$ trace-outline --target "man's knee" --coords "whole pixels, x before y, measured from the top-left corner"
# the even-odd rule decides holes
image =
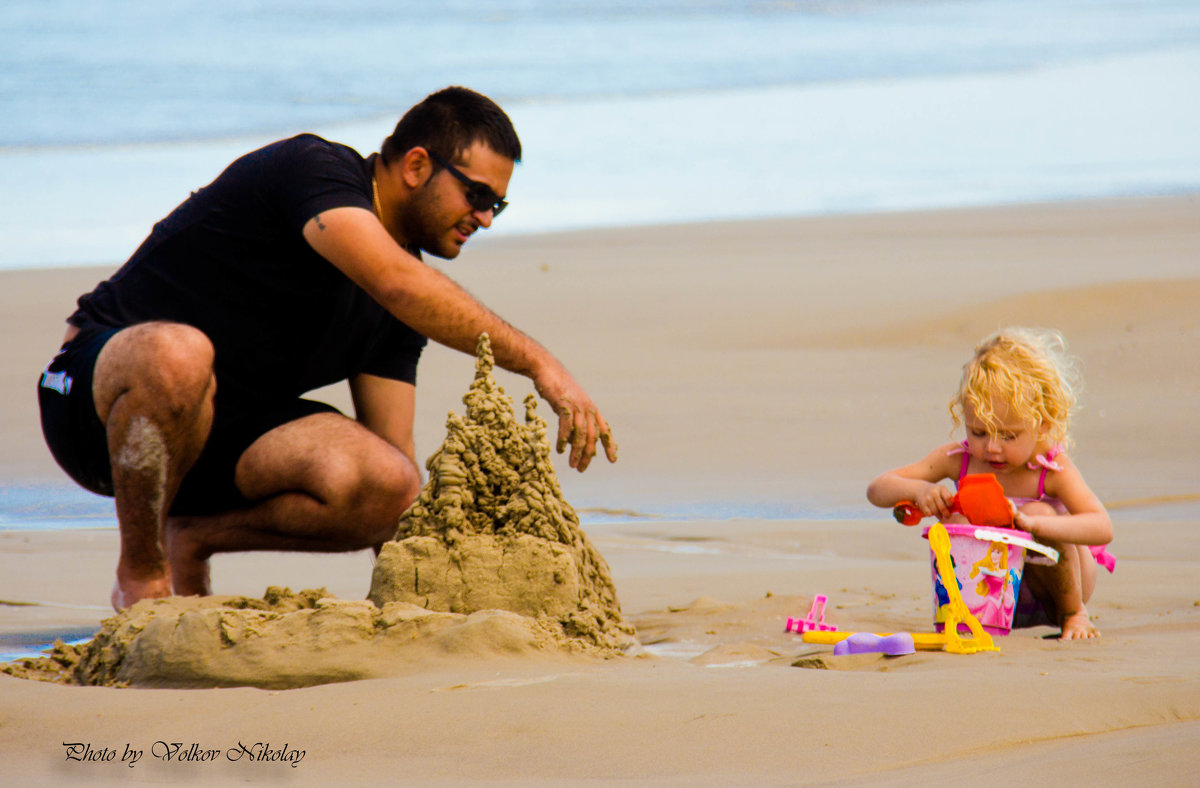
[[[188,325],[176,323],[157,322],[144,324],[130,328],[129,347],[126,352],[128,358],[143,366],[151,367],[150,373],[168,389],[183,390],[206,386],[212,375],[215,352],[211,340],[200,330]]]
[[[420,489],[419,474],[409,458],[389,446],[380,450],[352,456],[331,457],[325,467],[326,483],[340,501],[364,527],[386,533],[386,539],[393,535],[399,517],[415,499]]]
[[[107,412],[119,397],[132,392],[145,393],[148,404],[174,415],[187,413],[212,396],[215,385],[213,366],[215,353],[211,340],[200,330],[185,324],[162,322],[153,322],[133,326],[120,332],[105,346],[97,360],[95,384],[97,408],[102,418],[107,420]]]
[[[412,462],[397,450],[389,457],[388,461],[373,463],[367,476],[364,480],[363,493],[370,500],[380,522],[390,523],[393,530],[400,515],[412,504],[420,491],[420,479],[416,469]]]

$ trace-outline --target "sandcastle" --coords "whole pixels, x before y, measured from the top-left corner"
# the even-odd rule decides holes
[[[633,626],[623,620],[608,566],[580,529],[577,515],[562,496],[550,458],[545,422],[535,414],[535,397],[526,397],[525,424],[517,423],[510,400],[492,376],[493,360],[487,335],[478,340],[475,379],[464,399],[466,416],[448,415],[446,441],[428,460],[429,480],[399,523],[396,539],[384,545],[375,567],[368,600],[340,600],[319,589],[295,593],[272,586],[262,599],[224,596],[145,600],[106,620],[92,641],[78,645],[56,644],[50,655],[0,667],[13,675],[77,684],[160,686],[252,686],[284,688],[389,675],[445,654],[524,655],[547,653],[611,656],[636,643]]]
[[[466,417],[448,414],[446,440],[425,465],[430,476],[417,499],[401,518],[395,540],[385,544],[375,566],[369,598],[378,606],[400,600],[438,611],[468,614],[487,609],[504,609],[557,625],[568,638],[582,639],[600,648],[619,648],[633,642],[633,628],[622,619],[611,575],[604,559],[585,537],[574,509],[564,500],[550,456],[545,423],[536,413],[537,402],[532,393],[525,398],[525,424],[516,421],[511,400],[494,380],[490,341],[485,333],[478,339],[475,378],[464,398]]]

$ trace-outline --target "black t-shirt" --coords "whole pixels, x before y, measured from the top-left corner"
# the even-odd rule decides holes
[[[186,323],[202,330],[215,345],[219,400],[289,397],[363,373],[415,383],[417,361],[427,339],[395,318],[305,242],[301,229],[316,213],[337,207],[354,206],[372,210],[372,163],[350,148],[309,134],[270,144],[233,162],[214,182],[194,193],[159,224],[126,264],[91,293],[81,297],[70,324],[123,327],[155,319]]]

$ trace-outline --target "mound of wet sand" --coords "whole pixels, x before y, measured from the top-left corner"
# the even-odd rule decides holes
[[[168,687],[254,686],[277,689],[395,675],[425,659],[446,655],[535,655],[571,651],[559,634],[535,619],[500,610],[482,611],[470,616],[436,612],[405,603],[389,603],[381,609],[368,600],[344,600],[325,596],[322,589],[297,592],[271,587],[261,599],[234,596],[184,597],[143,601],[104,621],[101,629],[90,642],[75,646],[56,643],[48,658],[20,660],[3,668],[10,675],[81,685]]]
[[[545,422],[536,415],[534,397],[527,397],[525,424],[516,422],[511,401],[492,377],[493,359],[485,334],[478,344],[475,380],[464,398],[466,417],[449,414],[447,441],[428,459],[429,481],[399,524],[396,540],[385,544],[374,571],[368,600],[343,600],[328,596],[323,589],[297,592],[271,587],[262,599],[222,596],[145,600],[108,619],[90,642],[74,646],[57,643],[47,658],[28,659],[2,667],[12,675],[83,685],[200,687],[245,686],[284,688],[393,675],[437,655],[567,655],[611,656],[636,643],[633,627],[623,619],[607,563],[584,536],[574,511],[562,496],[550,458]]]

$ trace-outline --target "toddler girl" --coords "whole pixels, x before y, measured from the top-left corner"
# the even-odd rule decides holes
[[[1060,551],[1057,565],[1026,564],[1023,585],[1062,631],[1062,639],[1098,637],[1085,606],[1095,586],[1097,556],[1112,571],[1112,557],[1100,547],[1112,540],[1112,521],[1068,455],[1070,414],[1075,402],[1076,375],[1059,333],[1011,327],[984,339],[964,368],[960,385],[949,406],[955,426],[965,425],[966,441],[939,446],[917,462],[884,473],[870,483],[866,496],[876,506],[890,508],[905,500],[914,502],[923,515],[935,517],[944,523],[965,522],[961,514],[951,514],[952,491],[940,483],[944,478],[957,481],[967,474],[994,474],[1016,509],[1014,525]]]

